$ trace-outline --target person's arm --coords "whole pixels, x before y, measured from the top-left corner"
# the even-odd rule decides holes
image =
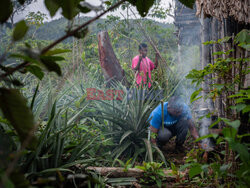
[[[162,123],[161,113],[158,112],[161,112],[161,108],[160,107],[162,106],[158,105],[151,113],[149,119],[151,120],[149,121],[150,125],[149,128],[151,132],[151,142],[152,144],[156,144],[156,139],[158,132],[159,129]]]
[[[188,122],[189,130],[191,135],[194,139],[195,140],[199,138],[199,135],[194,123],[191,118],[190,120],[189,118]],[[201,149],[201,145],[198,141],[198,145]]]
[[[158,62],[159,54],[157,53],[155,53],[155,68],[154,66],[155,70],[158,66]]]
[[[142,56],[140,54],[139,59],[139,60],[136,67],[132,69],[136,72],[137,70],[139,73],[140,68],[140,65],[142,60]]]

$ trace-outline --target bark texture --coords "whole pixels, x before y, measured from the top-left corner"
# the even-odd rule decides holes
[[[95,171],[103,176],[114,177],[133,177],[137,178],[145,176],[144,175],[144,171],[136,168],[129,168],[125,173],[124,168],[116,167],[87,167],[87,170]],[[164,170],[164,173],[168,179],[169,180],[177,178],[173,175],[172,174],[172,170]],[[185,175],[185,173],[179,171],[180,175]]]
[[[115,54],[110,41],[108,33],[105,31],[103,31],[98,34],[98,41],[99,57],[102,70],[108,87],[111,86],[112,82],[116,81],[121,82],[125,85],[128,86],[128,83],[125,76],[125,72],[122,68]]]
[[[225,18],[233,17],[237,22],[244,23],[250,23],[250,7],[250,1],[248,0],[196,0],[197,11],[196,15],[199,15],[204,14],[205,17],[210,17],[210,16],[218,18],[221,21]]]

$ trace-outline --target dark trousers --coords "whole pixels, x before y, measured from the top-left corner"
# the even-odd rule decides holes
[[[163,127],[165,128],[160,127],[159,131],[158,129],[157,144],[160,146],[165,145],[172,137],[176,136],[176,141],[175,139],[176,145],[183,145],[183,144],[185,141],[188,130],[188,125],[187,120],[181,119],[177,122],[177,123],[168,127]]]

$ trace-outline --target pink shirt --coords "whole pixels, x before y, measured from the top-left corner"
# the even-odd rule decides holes
[[[152,82],[151,76],[151,72],[155,67],[154,63],[147,57],[143,58],[140,65],[139,74],[137,70],[136,72],[136,81],[138,85],[141,85],[142,79],[144,85],[147,81],[147,74],[148,76],[148,88],[152,87],[151,86],[151,80]],[[134,68],[136,67],[138,62],[139,62],[139,55],[138,55],[134,57],[132,61],[132,68]]]

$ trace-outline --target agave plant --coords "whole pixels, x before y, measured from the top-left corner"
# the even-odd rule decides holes
[[[93,131],[91,127],[85,124],[88,118],[84,114],[87,110],[89,102],[85,100],[86,96],[81,96],[76,93],[70,93],[69,91],[72,87],[65,88],[62,92],[58,93],[55,100],[51,87],[44,87],[42,91],[38,91],[39,86],[37,86],[32,98],[30,100],[30,106],[36,118],[35,118],[38,125],[38,130],[36,131],[37,143],[35,149],[23,150],[20,146],[20,142],[16,141],[17,148],[13,142],[13,148],[22,151],[19,156],[18,163],[15,165],[23,171],[28,179],[33,180],[40,176],[46,177],[60,173],[68,173],[73,174],[77,173],[71,169],[79,166],[85,167],[91,164],[97,165],[103,163],[103,159],[105,154],[100,148],[103,148],[107,140],[100,138],[100,133]],[[9,124],[3,120],[0,123],[0,128],[13,132],[4,124]]]
[[[110,136],[115,144],[112,151],[112,156],[115,160],[120,157],[133,158],[133,164],[136,159],[147,160],[153,160],[152,153],[152,148],[148,139],[149,116],[153,109],[158,105],[160,101],[156,101],[157,95],[152,98],[146,99],[146,96],[143,90],[134,89],[128,90],[124,87],[118,83],[118,87],[116,84],[116,90],[121,90],[124,92],[122,100],[109,100],[111,101],[102,100],[96,101],[96,106],[97,107],[99,114],[95,116],[99,118],[106,123],[102,127],[102,129],[109,138]],[[160,150],[157,150],[161,155],[163,162],[165,159]],[[130,96],[132,90],[133,90],[133,97]]]

